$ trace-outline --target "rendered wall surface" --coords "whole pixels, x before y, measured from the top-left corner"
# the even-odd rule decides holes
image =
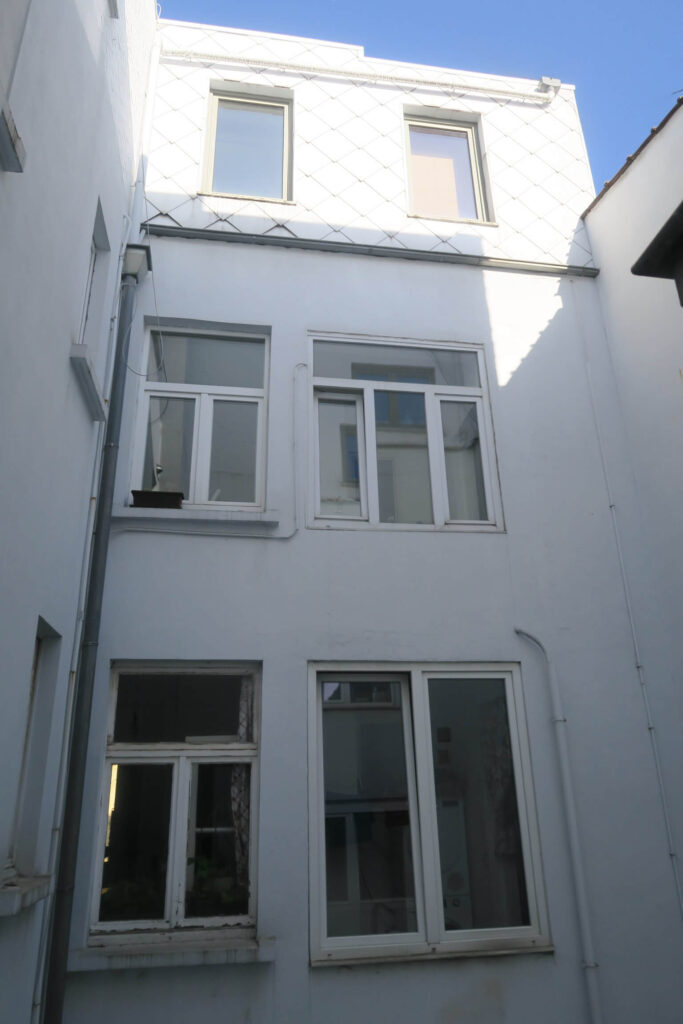
[[[662,515],[661,544],[638,544],[645,512],[639,474],[656,439],[642,406],[623,397],[643,359],[614,357],[621,284],[605,275],[611,241],[592,251],[580,215],[593,193],[572,87],[366,59],[359,47],[174,23],[160,24],[161,63],[156,67],[149,12],[136,5],[112,30],[107,8],[73,7],[57,23],[35,1],[26,32],[32,54],[49,37],[67,100],[56,115],[38,101],[57,71],[35,60],[19,64],[12,103],[30,159],[24,174],[0,180],[0,214],[16,242],[0,256],[9,341],[1,404],[13,437],[2,473],[20,484],[3,492],[0,522],[15,524],[5,540],[7,675],[17,703],[0,723],[0,807],[11,807],[16,794],[37,615],[62,635],[39,864],[46,864],[83,561],[96,433],[68,364],[68,346],[78,333],[97,201],[101,203],[111,248],[99,262],[103,290],[89,336],[98,379],[106,387],[109,324],[144,100],[148,69],[156,82],[152,122],[142,141],[146,191],[133,213],[132,240],[143,220],[149,227],[154,272],[137,290],[80,842],[65,1023],[242,1021],[254,1024],[366,1024],[381,1015],[398,1024],[575,1024],[588,1018],[577,909],[545,661],[514,629],[524,628],[545,644],[562,693],[605,1024],[678,1024],[683,996],[680,967],[683,942],[610,505],[617,503],[641,649],[665,741],[665,781],[675,781],[675,612],[660,613],[668,597],[677,598],[675,556],[662,587],[657,575],[675,546],[673,515]],[[309,662],[514,662],[520,667],[553,952],[311,967],[309,941]],[[196,951],[122,952],[120,962],[89,947],[112,661],[259,661],[263,666],[259,750],[257,917],[261,962],[197,964]],[[314,521],[314,431],[310,347],[315,332],[381,339],[475,343],[483,346],[504,530],[350,529]],[[263,513],[140,515],[131,505],[150,328],[157,317],[270,328],[265,506]],[[287,88],[293,93],[293,198],[291,204],[200,195],[210,88]],[[405,109],[478,116],[494,223],[448,223],[412,217],[408,207],[404,127]],[[28,1021],[43,904],[0,922],[0,962],[12,980],[2,993],[7,1020]],[[530,263],[516,271],[401,259],[404,249]],[[392,255],[312,251],[235,241],[241,234],[259,239],[384,246]],[[215,231],[217,238],[159,237],[160,227]],[[676,485],[652,471],[647,495],[666,485],[673,505]],[[0,855],[10,845],[11,818],[0,816]],[[659,382],[653,378],[648,396],[659,409]],[[664,406],[675,422],[674,386]],[[578,273],[602,268],[597,282]],[[39,283],[45,302],[31,301]]]
[[[84,1023],[97,1003],[101,1019],[185,1021],[189,1006],[206,1021],[230,1018],[264,1022],[373,1021],[378,1008],[395,1022],[573,1023],[587,1016],[576,907],[544,662],[513,631],[521,626],[546,643],[565,699],[605,1020],[628,1024],[649,1020],[675,1024],[681,997],[676,968],[681,937],[612,524],[603,456],[610,458],[610,485],[630,494],[630,468],[594,281],[254,245],[151,236],[155,275],[139,295],[129,378],[92,738],[73,942],[67,1019]],[[309,967],[308,662],[327,661],[513,661],[521,664],[554,954],[316,968]],[[403,104],[445,102],[371,81],[352,85],[259,69],[259,59],[369,67],[354,48],[169,25],[163,29],[164,47],[218,55],[230,50],[253,58],[254,68],[216,59],[210,68],[168,52],[160,68],[147,178],[147,215],[152,225],[335,240],[591,265],[590,252],[578,256],[577,209],[590,193],[590,177],[577,122],[573,120],[574,172],[549,171],[533,130],[561,137],[564,113],[575,108],[565,86],[547,106],[495,102],[472,92],[446,100],[449,109],[479,110],[497,225],[438,225],[408,217],[402,146]],[[271,962],[197,967],[154,956],[142,971],[134,954],[123,971],[106,971],[106,958],[87,949],[111,662],[119,660],[246,660],[263,662],[258,833],[258,935],[275,950]],[[312,528],[313,419],[309,338],[317,331],[372,337],[483,343],[505,524],[503,533]],[[211,526],[138,518],[129,506],[147,341],[143,319],[157,316],[271,327],[266,500],[263,525],[219,519]],[[292,86],[294,93],[294,206],[198,196],[209,84],[218,79]],[[380,178],[387,197],[379,223],[367,204],[375,199],[360,158],[387,153]],[[506,153],[518,155],[517,202],[506,203]],[[554,242],[539,244],[534,223],[552,225]],[[433,75],[433,70],[400,67],[401,75]],[[488,89],[511,87],[508,80],[486,78]],[[354,138],[367,122],[373,138]],[[516,224],[528,192],[525,225]]]
[[[577,324],[598,322],[593,284],[336,255],[281,252],[161,238],[153,242],[158,301],[165,314],[273,325],[267,507],[279,510],[280,526],[272,539],[224,536],[168,535],[123,529],[113,538],[86,804],[96,808],[103,760],[110,662],[119,658],[263,660],[259,807],[258,934],[276,939],[274,963],[167,969],[74,973],[70,984],[69,1021],[86,1021],[96,1001],[102,1021],[115,1021],[123,1012],[136,1022],[157,1011],[168,1021],[184,1021],[189,1000],[206,1020],[221,1020],[225,1012],[256,1021],[370,1021],[379,1002],[395,1020],[548,1021],[584,1020],[584,993],[572,882],[544,664],[513,632],[518,625],[539,636],[551,652],[566,704],[607,1020],[629,1022],[651,1019],[674,1024],[680,1001],[675,963],[680,936],[629,635]],[[308,660],[521,661],[547,890],[555,954],[319,969],[308,967],[307,664]],[[307,361],[307,331],[319,328],[378,335],[485,342],[507,533],[476,534],[297,529],[293,536],[294,428],[299,478],[305,480],[312,424],[304,382],[295,383],[295,364]],[[95,818],[83,824],[81,878],[93,877]],[[78,892],[75,950],[86,942],[89,887]],[[137,331],[132,366],[142,367],[142,332]],[[295,502],[304,510],[308,487],[298,487]],[[649,864],[647,884],[631,884]],[[302,383],[295,429],[292,406]],[[121,498],[129,485],[122,462]],[[154,309],[148,289],[143,312]]]
[[[683,667],[683,645],[680,628],[680,611],[683,598],[683,556],[680,543],[680,512],[683,501],[683,467],[679,443],[683,426],[683,313],[673,281],[634,276],[629,270],[679,204],[683,194],[678,169],[683,158],[683,112],[679,107],[585,218],[600,273],[597,283],[610,356],[623,415],[624,431],[630,453],[636,497],[631,517],[625,507],[625,530],[635,595],[643,620],[649,624],[643,635],[651,670],[649,681],[673,815],[674,837],[679,848],[683,838],[683,795],[679,784],[682,768],[680,738],[683,719],[680,684]],[[643,581],[649,578],[650,586],[643,588]]]
[[[52,5],[36,0],[30,4],[5,6],[16,63],[9,100],[27,154],[23,173],[0,173],[0,296],[3,367],[0,383],[2,431],[0,518],[1,573],[0,614],[3,657],[3,711],[0,717],[0,860],[3,866],[11,848],[29,706],[33,651],[39,615],[59,637],[50,639],[49,679],[39,680],[35,706],[49,719],[32,762],[32,853],[30,874],[47,874],[52,864],[55,805],[79,607],[81,575],[89,541],[87,533],[98,428],[89,415],[69,361],[70,345],[78,340],[84,305],[91,243],[99,200],[108,247],[97,254],[87,339],[101,390],[105,391],[110,319],[116,308],[119,251],[125,230],[139,154],[141,118],[154,25],[154,6],[143,3],[119,4],[120,18],[112,18],[107,2]],[[12,916],[0,917],[0,1018],[20,1024],[30,1021],[45,899]],[[126,33],[134,34],[141,49],[129,64]],[[19,14],[28,15],[20,46]],[[132,110],[131,91],[141,91]]]
[[[232,232],[242,232],[476,254],[590,266],[591,258],[579,216],[594,193],[572,86],[543,91],[537,82],[365,58],[361,48],[312,40],[162,22],[161,40],[163,55],[158,77],[147,175],[148,215],[153,222]],[[200,195],[208,98],[211,84],[284,88],[295,92],[293,205]],[[493,223],[486,227],[410,217],[407,199],[404,114],[480,115],[482,143],[490,182]]]

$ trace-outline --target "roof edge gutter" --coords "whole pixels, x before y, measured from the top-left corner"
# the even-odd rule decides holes
[[[484,269],[545,275],[596,278],[600,270],[594,267],[508,259],[475,254],[439,252],[379,245],[371,245],[281,236],[253,234],[194,228],[162,224],[146,223],[142,228],[150,236],[180,238],[249,245],[256,245],[324,252],[472,266]]]

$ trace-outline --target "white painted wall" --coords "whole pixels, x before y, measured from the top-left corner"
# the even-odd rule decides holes
[[[97,315],[89,338],[102,385],[111,315],[115,310],[119,252],[139,157],[141,114],[154,29],[154,6],[148,3],[119,4],[120,18],[111,18],[108,3],[73,2],[55,6],[40,0],[3,7],[3,24],[18,29],[10,34],[16,63],[10,102],[27,153],[24,173],[0,173],[0,307],[2,311],[3,370],[0,381],[2,433],[0,508],[1,560],[0,627],[3,655],[3,711],[0,717],[0,860],[3,865],[10,850],[28,712],[32,656],[39,615],[62,637],[54,642],[45,690],[39,681],[36,706],[49,717],[32,770],[38,787],[32,799],[36,847],[28,868],[37,875],[48,872],[56,792],[79,599],[98,428],[90,419],[69,362],[70,344],[78,339],[97,204],[101,203],[110,249],[99,254],[95,283]],[[17,915],[0,919],[0,961],[4,980],[0,990],[0,1018],[13,1021],[29,1021],[45,900]],[[28,16],[21,46],[19,24],[26,9]],[[127,36],[135,36],[135,47],[129,59]]]
[[[637,501],[630,456],[643,428],[637,466],[647,464],[647,415],[628,405],[615,359],[611,323],[621,285],[613,284],[612,310],[592,280],[339,253],[152,237],[154,273],[137,295],[87,780],[65,1020],[68,1024],[250,1020],[251,1024],[346,1024],[374,1020],[379,1011],[397,1024],[574,1024],[587,1018],[576,909],[545,664],[513,631],[518,626],[536,634],[549,649],[566,709],[605,1024],[679,1024],[683,943],[610,508],[616,494],[647,673],[655,678],[654,711],[667,738],[665,778],[676,768],[671,686],[676,638],[652,569],[674,551],[673,521],[663,518],[658,562],[637,539],[644,508]],[[160,31],[165,54],[158,76],[153,127],[147,144],[146,206],[136,215],[157,224],[592,266],[592,254],[579,215],[593,193],[572,87],[563,85],[547,103],[535,82],[365,59],[359,47],[168,23]],[[307,662],[313,661],[520,662],[554,953],[312,969],[309,965],[308,737]],[[131,95],[124,61],[123,21],[112,28],[103,9],[71,8],[57,20],[33,0],[25,54],[47,52],[53,62],[21,56],[13,108],[29,153],[25,175],[14,175],[0,197],[0,211],[14,244],[0,258],[3,309],[9,310],[2,407],[14,444],[5,449],[0,522],[14,524],[3,540],[8,691],[19,696],[0,723],[0,806],[11,808],[17,786],[32,648],[39,613],[62,635],[48,776],[55,786],[96,437],[65,358],[78,327],[97,199],[101,200],[112,252],[106,255],[98,372],[104,375],[117,255],[137,153],[130,125],[140,124],[150,46],[151,15],[137,6],[127,28]],[[119,659],[263,662],[258,832],[258,936],[274,942],[273,960],[251,964],[170,967],[163,954],[144,963],[131,955],[126,971],[87,951],[111,661]],[[311,529],[310,331],[484,344],[506,532]],[[141,520],[128,508],[146,352],[145,315],[270,326],[266,519],[277,527],[219,520],[172,527],[167,518]],[[199,196],[208,96],[211,80],[283,86],[294,89],[294,200],[291,205]],[[479,116],[496,223],[459,226],[407,217],[403,107],[442,107]],[[27,911],[0,926],[0,961],[12,980],[3,992],[10,1019],[27,1019],[41,913]],[[40,848],[46,862],[53,792],[46,792]],[[64,80],[57,112],[45,102],[57,70]],[[10,845],[9,816],[0,817],[0,854]],[[652,406],[659,408],[659,383],[652,382]],[[674,597],[675,557],[667,577]]]
[[[10,87],[17,56],[19,52],[22,33],[30,5],[31,0],[7,0],[0,11],[0,92],[7,97]]]
[[[123,530],[112,541],[86,805],[98,806],[110,662],[116,658],[263,660],[263,691],[259,836],[259,934],[276,941],[274,963],[146,970],[76,972],[70,980],[68,1021],[87,1022],[95,1005],[102,1024],[119,1019],[185,1021],[189,1011],[207,1021],[230,1019],[287,1022],[371,1021],[378,1005],[394,1021],[530,1022],[571,1024],[586,1017],[576,914],[544,665],[513,632],[518,625],[538,635],[551,652],[566,703],[606,1020],[629,1024],[650,1020],[675,1024],[682,998],[676,965],[682,945],[620,579],[586,376],[583,342],[602,350],[594,283],[359,257],[154,238],[153,253],[159,311],[165,315],[272,326],[267,506],[282,518],[274,537],[197,536]],[[521,661],[554,954],[318,969],[308,967],[307,661],[333,660]],[[295,384],[295,366],[307,360],[307,331],[317,330],[485,343],[506,526],[506,534],[363,531],[294,529],[293,451],[299,461],[296,507],[306,508],[310,413],[304,379]],[[95,862],[93,813],[84,822],[73,946],[83,948],[87,934],[87,905]],[[150,285],[143,286],[130,365],[145,366],[141,318],[155,309]],[[125,452],[135,417],[136,383],[130,374]],[[118,501],[124,502],[131,479],[123,457]],[[295,448],[293,404],[298,387]]]
[[[160,36],[164,58],[159,69],[147,175],[148,217],[155,222],[232,232],[249,232],[440,251],[461,252],[525,260],[590,265],[592,259],[579,216],[594,194],[572,85],[541,91],[538,82],[366,58],[361,47],[163,21]],[[205,130],[211,83],[261,88],[283,88],[294,92],[293,204],[200,195],[205,151]],[[487,226],[421,219],[409,215],[404,112],[437,115],[442,112],[480,118],[480,140],[488,173],[493,222]]]
[[[683,840],[683,796],[680,785],[683,763],[680,738],[683,721],[680,682],[683,671],[683,639],[680,628],[680,610],[683,603],[683,553],[680,542],[681,508],[683,504],[683,467],[680,444],[683,428],[683,315],[674,281],[633,276],[629,270],[682,200],[679,168],[683,157],[683,110],[680,106],[587,215],[586,222],[600,274],[597,283],[608,348],[623,416],[624,431],[630,454],[636,500],[624,508],[624,535],[635,601],[643,624],[647,676],[671,808],[674,838],[679,851]]]

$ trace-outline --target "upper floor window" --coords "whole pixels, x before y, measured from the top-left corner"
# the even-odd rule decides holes
[[[291,101],[279,101],[258,97],[250,98],[212,93],[210,99],[205,177],[203,188],[208,192],[244,197],[286,200],[290,198]]]
[[[483,353],[477,348],[434,347],[315,339],[312,346],[317,428],[316,472],[317,480],[317,517],[378,524],[493,525],[501,519],[494,479],[491,434],[484,388]]]
[[[257,758],[257,674],[250,666],[208,666],[200,668],[140,666],[115,673],[106,763],[97,884],[93,906],[93,928],[98,931],[158,930],[186,926],[249,926],[255,921],[253,809],[255,803]]]
[[[406,121],[410,200],[410,212],[420,217],[452,221],[461,220],[484,221],[488,219],[476,130],[475,124],[408,117]]]
[[[265,389],[267,342],[265,337],[182,332],[152,331],[138,447],[138,466],[135,476],[142,490],[180,492],[189,504],[222,503],[240,506],[262,506],[264,497],[265,453]]]

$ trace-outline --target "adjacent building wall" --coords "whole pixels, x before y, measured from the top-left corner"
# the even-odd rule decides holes
[[[140,153],[140,130],[155,24],[154,5],[146,2],[112,5],[103,0],[52,5],[41,0],[2,9],[11,33],[2,36],[13,73],[10,100],[26,154],[23,173],[0,172],[0,298],[3,363],[0,391],[3,442],[0,464],[1,577],[0,607],[3,659],[3,712],[0,718],[0,862],[14,853],[21,875],[46,875],[53,868],[60,768],[82,595],[82,574],[89,547],[89,525],[100,430],[86,404],[69,360],[71,344],[86,341],[98,388],[106,395],[111,318],[116,312],[120,248],[128,233],[128,217]],[[11,887],[0,892],[5,916],[0,917],[1,1018],[20,1024],[30,1021],[45,909],[45,886],[29,887],[24,903],[41,896],[37,903],[13,914],[18,898]],[[44,639],[31,701],[34,649],[37,632]],[[28,723],[35,724],[31,757],[23,764]],[[24,825],[17,836],[15,809],[18,803]],[[95,236],[96,257],[91,275],[91,242]],[[29,787],[30,797],[21,798],[20,785]],[[86,323],[87,291],[91,293]]]
[[[674,281],[634,276],[629,270],[681,202],[683,191],[677,170],[683,158],[683,108],[678,107],[586,214],[586,223],[601,272],[597,284],[609,354],[623,415],[624,432],[630,455],[636,500],[622,508],[628,567],[643,632],[644,658],[672,815],[673,838],[679,851],[683,838],[683,793],[679,784],[683,767],[680,739],[683,717],[680,684],[683,673],[683,641],[680,628],[680,610],[683,605],[683,555],[680,542],[681,508],[683,504],[683,464],[680,441],[683,431],[683,316]]]

